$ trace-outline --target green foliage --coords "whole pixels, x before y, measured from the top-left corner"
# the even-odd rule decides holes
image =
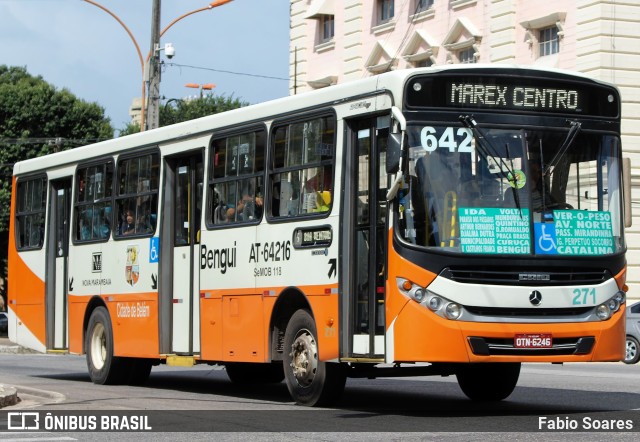
[[[218,96],[211,94],[195,99],[170,100],[164,105],[160,107],[160,126],[164,126],[194,119],[226,111],[246,106],[249,104],[233,97]]]
[[[140,132],[140,126],[138,123],[134,122],[130,122],[121,130],[120,131],[118,136],[120,137],[133,134]]]
[[[246,106],[250,104],[232,97],[216,96],[211,94],[195,99],[170,99],[165,104],[160,106],[159,124],[161,127],[186,121],[230,110]],[[138,123],[130,122],[120,131],[119,136],[124,136],[140,132],[140,126]]]
[[[57,150],[66,150],[94,140],[108,139],[113,137],[113,129],[108,118],[104,117],[104,109],[95,103],[89,103],[79,99],[66,89],[59,90],[39,77],[30,76],[25,68],[0,65],[0,234],[6,235],[9,227],[9,215],[13,164],[18,161],[47,154]],[[0,257],[7,256],[4,247],[0,252]]]

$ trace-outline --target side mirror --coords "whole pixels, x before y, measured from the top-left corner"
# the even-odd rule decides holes
[[[402,133],[390,133],[388,139],[386,158],[386,172],[389,174],[393,174],[399,172],[399,167],[401,152]]]

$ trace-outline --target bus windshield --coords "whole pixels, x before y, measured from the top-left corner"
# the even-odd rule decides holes
[[[564,128],[510,129],[485,127],[479,128],[470,124],[414,124],[408,124],[409,157],[408,174],[400,194],[399,232],[403,239],[415,245],[466,254],[605,255],[620,252],[623,248],[623,221],[621,205],[620,144],[617,137],[608,134],[580,131],[580,124],[574,123]]]

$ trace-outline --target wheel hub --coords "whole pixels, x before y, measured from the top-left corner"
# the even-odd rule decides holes
[[[630,360],[634,358],[635,357],[638,350],[634,344],[633,342],[627,341],[626,344],[626,360]]]
[[[104,366],[106,358],[106,339],[104,327],[100,324],[97,324],[92,334],[91,341],[91,359],[93,364],[96,369],[100,370]]]
[[[309,386],[314,380],[317,370],[318,362],[317,345],[311,334],[305,331],[298,336],[293,343],[290,355],[292,359],[290,365],[297,382],[304,387]]]

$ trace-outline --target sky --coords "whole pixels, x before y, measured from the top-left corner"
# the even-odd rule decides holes
[[[107,12],[83,0],[0,0],[0,65],[25,67],[30,75],[38,75],[59,89],[65,88],[79,98],[102,106],[113,127],[122,130],[130,120],[129,109],[134,97],[140,97],[142,88],[142,67],[134,44],[124,28]],[[165,65],[162,73],[160,89],[164,104],[171,99],[179,99],[200,94],[198,90],[184,87],[186,83],[215,84],[214,94],[234,97],[253,104],[288,95],[289,57],[289,0],[235,0],[222,6],[188,16],[171,27],[161,39],[161,47],[172,42],[176,54],[170,61],[160,52]],[[130,30],[145,59],[150,49],[152,0],[94,0],[115,14]],[[185,13],[207,6],[212,0],[161,0],[161,29]]]

